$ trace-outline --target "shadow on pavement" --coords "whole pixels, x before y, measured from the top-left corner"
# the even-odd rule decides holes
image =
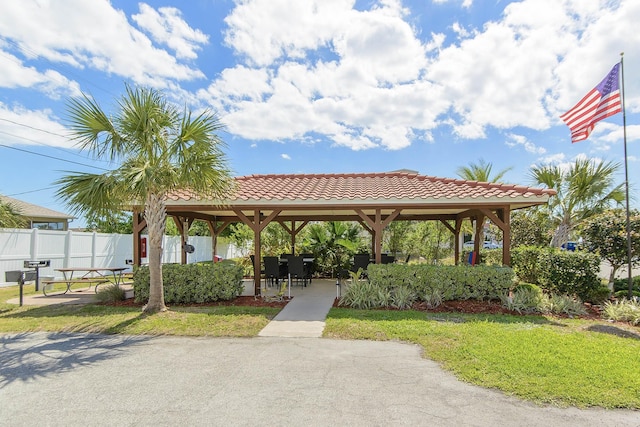
[[[42,333],[40,339],[34,340],[33,333],[0,336],[0,352],[2,356],[0,362],[0,389],[16,381],[28,381],[70,371],[80,367],[116,357],[126,351],[128,347],[147,341],[152,337],[95,335],[55,333]]]

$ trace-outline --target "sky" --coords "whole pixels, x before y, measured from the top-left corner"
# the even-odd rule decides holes
[[[139,2],[123,0],[23,0],[2,3],[0,10],[0,193],[69,214],[69,207],[55,196],[55,181],[70,172],[100,172],[118,167],[78,151],[68,132],[68,100],[86,94],[95,98],[105,111],[114,112],[127,84],[157,88],[176,104],[194,111],[213,110],[226,126],[221,135],[230,167],[236,177],[254,174],[384,172],[409,168],[424,175],[456,178],[458,168],[483,160],[492,163],[495,172],[510,168],[503,181],[531,186],[530,168],[535,165],[555,164],[565,166],[579,157],[621,163],[617,182],[624,182],[623,114],[599,121],[589,139],[572,145],[568,128],[559,118],[602,80],[623,55],[628,167],[633,207],[640,201],[640,58],[640,2],[636,0],[381,0],[377,1],[341,0],[158,0]],[[82,227],[84,219],[78,217],[70,227]]]

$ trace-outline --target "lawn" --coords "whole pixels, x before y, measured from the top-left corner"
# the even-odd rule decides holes
[[[18,296],[18,286],[0,289],[0,333],[44,331],[57,332],[81,332],[88,333],[169,335],[202,336],[247,337],[256,336],[280,310],[279,308],[232,306],[174,307],[167,312],[148,315],[141,313],[140,307],[117,307],[90,304],[82,305],[22,306],[6,303],[7,300]],[[25,287],[25,294],[34,294],[33,286]]]
[[[534,316],[440,314],[411,311],[356,310],[333,307],[328,316],[324,336],[330,338],[386,340],[399,340],[419,344],[424,350],[424,356],[438,362],[462,380],[488,388],[495,388],[520,398],[540,403],[566,406],[640,409],[640,329],[602,322]]]

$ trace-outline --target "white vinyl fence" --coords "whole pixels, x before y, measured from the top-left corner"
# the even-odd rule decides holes
[[[0,283],[5,283],[5,271],[24,270],[24,260],[49,260],[51,266],[40,268],[40,276],[60,277],[63,275],[55,269],[70,267],[126,267],[126,260],[133,260],[133,235],[128,235],[87,232],[42,230],[36,229],[0,229]],[[189,263],[212,260],[212,238],[207,236],[190,236],[188,242],[196,248],[194,252],[186,255]],[[164,263],[179,263],[181,259],[181,244],[179,236],[165,236],[163,244],[164,251],[162,259]],[[225,259],[243,256],[233,245],[218,244],[216,254]]]

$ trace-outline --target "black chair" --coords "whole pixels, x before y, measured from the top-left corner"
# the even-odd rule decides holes
[[[306,261],[304,262],[305,274],[310,284],[312,282],[312,278],[315,271],[314,265],[314,261]],[[299,255],[303,258],[303,262],[306,258],[307,260],[311,259],[315,259],[313,253],[303,253]]]
[[[354,254],[354,260],[352,270],[353,272],[357,272],[361,268],[363,271],[362,277],[368,277],[366,272],[367,268],[371,261],[370,255],[367,253],[362,254]]]
[[[302,256],[290,256],[287,263],[289,276],[292,281],[295,279],[296,283],[302,283],[302,286],[306,286],[307,276],[305,273],[303,258]]]
[[[381,254],[381,263],[384,264],[389,264],[395,262],[395,257],[387,254]]]
[[[285,278],[287,274],[283,274],[280,268],[279,258],[275,256],[267,256],[263,258],[265,270],[265,282],[273,284],[273,283],[278,284],[279,280]]]

